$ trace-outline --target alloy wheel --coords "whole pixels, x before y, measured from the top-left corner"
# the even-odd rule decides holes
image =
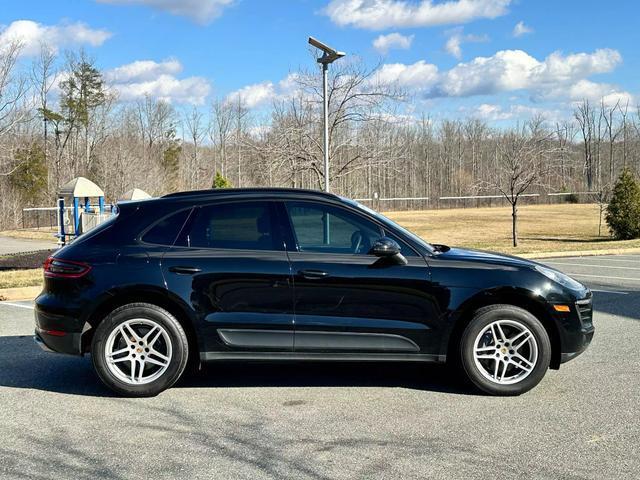
[[[528,377],[535,368],[538,357],[538,346],[535,336],[524,324],[514,320],[498,320],[487,325],[477,336],[474,342],[474,361],[477,368],[484,377],[495,383],[502,385],[511,385],[519,382]]]
[[[168,333],[159,323],[148,319],[131,319],[120,324],[110,334],[105,344],[104,355],[108,369],[118,379],[130,385],[140,385],[152,382],[164,374],[171,363],[172,357],[172,344]]]

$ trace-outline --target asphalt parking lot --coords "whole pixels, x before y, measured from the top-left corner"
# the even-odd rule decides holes
[[[484,397],[452,377],[444,367],[407,365],[255,365],[219,364],[152,399],[123,399],[112,396],[93,374],[89,359],[42,353],[32,340],[33,313],[29,302],[0,303],[0,478],[101,478],[114,479],[137,478],[245,479],[270,478],[390,478],[489,479],[503,477],[539,479],[575,479],[638,478],[640,458],[640,254],[544,260],[548,264],[573,275],[594,290],[596,337],[587,352],[557,371],[551,371],[535,390],[516,398]]]

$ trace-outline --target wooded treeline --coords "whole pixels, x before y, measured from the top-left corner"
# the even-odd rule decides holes
[[[53,206],[58,186],[77,176],[84,175],[103,187],[110,202],[134,186],[156,195],[178,190],[210,188],[218,172],[235,186],[280,186],[318,188],[322,186],[321,76],[315,69],[290,75],[294,87],[274,99],[268,108],[249,109],[242,95],[212,101],[210,105],[186,107],[147,97],[134,102],[119,102],[117,92],[111,89],[92,59],[81,52],[57,55],[43,46],[40,56],[28,63],[20,57],[20,44],[0,49],[0,229],[17,226],[23,206]],[[430,197],[434,208],[440,196],[536,192],[599,192],[605,201],[611,185],[625,166],[637,171],[640,167],[640,109],[628,103],[607,104],[587,99],[575,107],[573,118],[555,122],[538,117],[507,129],[497,129],[481,118],[444,120],[404,114],[415,99],[398,87],[380,82],[375,69],[347,60],[333,64],[329,84],[331,181],[333,191],[353,198],[388,197]]]

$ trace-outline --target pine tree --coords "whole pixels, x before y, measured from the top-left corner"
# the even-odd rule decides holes
[[[613,189],[612,197],[606,211],[606,221],[615,239],[624,240],[638,238],[640,237],[640,185],[630,170],[624,169]]]
[[[212,188],[216,189],[223,188],[231,188],[232,186],[231,182],[219,172],[217,171],[213,181]]]
[[[43,150],[41,146],[35,144],[27,148],[18,149],[16,153],[15,158],[19,165],[9,177],[9,181],[12,187],[16,190],[23,202],[32,205],[36,205],[46,192],[48,172]]]

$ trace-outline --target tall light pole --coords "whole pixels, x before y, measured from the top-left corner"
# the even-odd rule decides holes
[[[329,130],[328,85],[328,66],[336,60],[344,56],[345,52],[339,52],[314,38],[309,36],[308,43],[315,47],[323,51],[323,55],[316,60],[322,65],[323,79],[323,145],[324,167],[324,190],[328,192],[330,188],[329,171]]]

